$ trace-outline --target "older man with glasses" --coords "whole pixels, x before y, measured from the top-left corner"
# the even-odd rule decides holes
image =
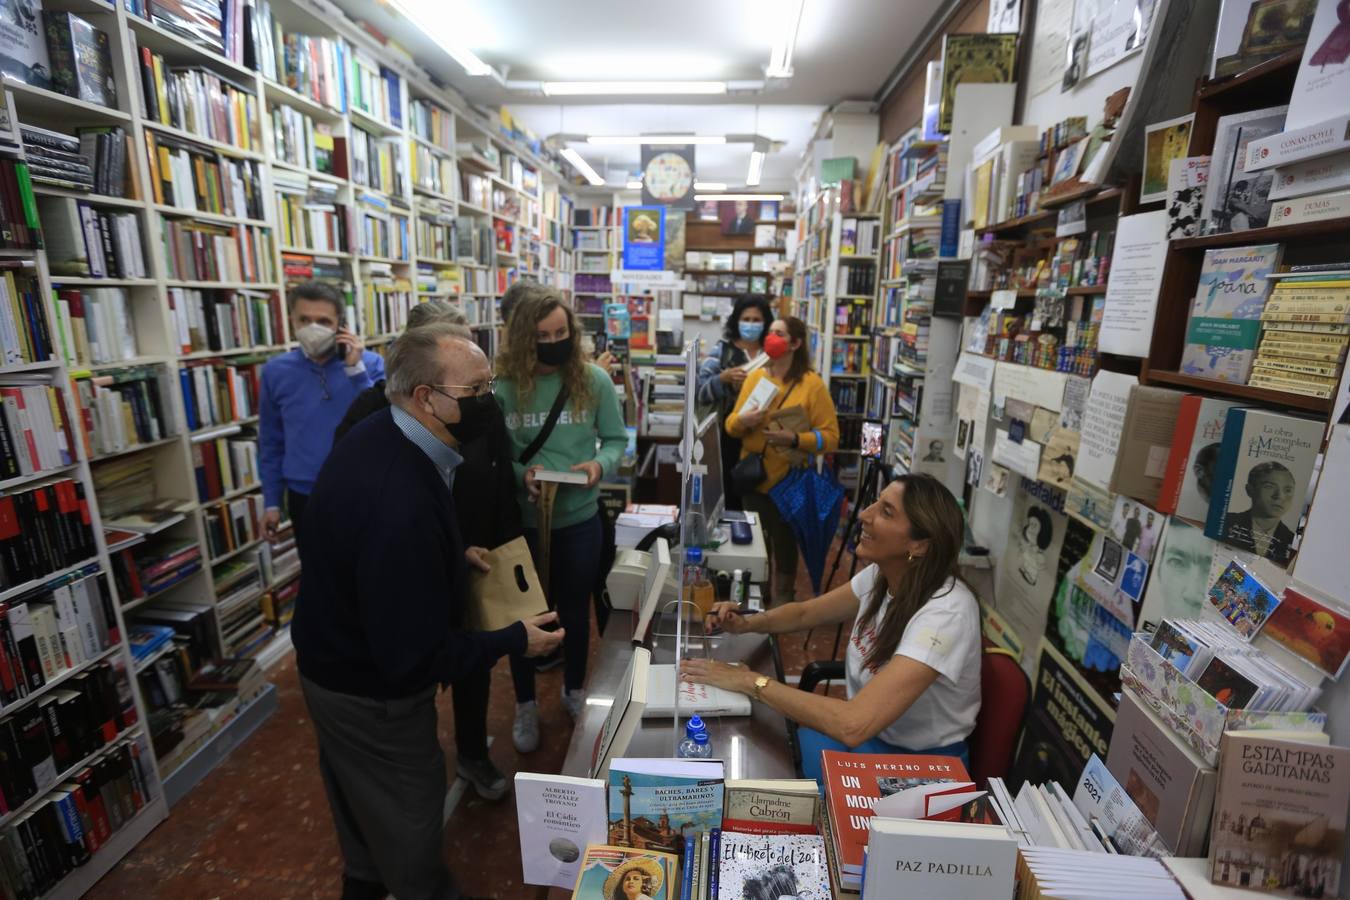
[[[318,740],[321,770],[344,859],[344,899],[359,900],[393,894],[402,900],[463,898],[443,860],[441,812],[446,790],[445,760],[437,738],[436,687],[487,672],[504,654],[542,655],[560,644],[564,632],[542,630],[557,619],[551,612],[490,633],[461,630],[467,595],[467,557],[472,555],[460,529],[453,490],[464,458],[459,451],[492,426],[492,374],[482,350],[443,322],[406,331],[391,347],[387,360],[389,409],[366,417],[334,448],[315,483],[300,541],[305,570],[292,628],[301,685]]]

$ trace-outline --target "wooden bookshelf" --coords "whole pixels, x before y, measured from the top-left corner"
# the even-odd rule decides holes
[[[1270,406],[1286,406],[1326,414],[1330,413],[1333,403],[1332,399],[1324,399],[1248,385],[1224,382],[1198,377],[1175,371],[1149,369],[1145,374],[1147,382],[1179,387],[1202,393],[1234,398]]]

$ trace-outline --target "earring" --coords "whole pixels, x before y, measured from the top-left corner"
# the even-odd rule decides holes
[[[912,562],[914,558],[912,551],[910,551],[907,556],[907,561]]]

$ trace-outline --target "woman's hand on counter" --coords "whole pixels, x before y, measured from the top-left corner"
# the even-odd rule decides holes
[[[708,659],[687,659],[681,662],[681,679],[689,683],[704,684],[749,695],[753,694],[755,681],[759,677],[758,673],[746,667]]]

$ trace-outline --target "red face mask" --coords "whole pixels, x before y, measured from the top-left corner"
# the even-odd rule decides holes
[[[783,356],[789,352],[789,343],[788,339],[777,333],[771,332],[765,337],[764,344],[764,350],[770,359],[777,359]]]

